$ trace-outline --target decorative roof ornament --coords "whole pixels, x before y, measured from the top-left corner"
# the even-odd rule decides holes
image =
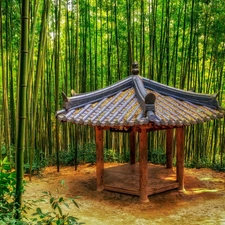
[[[137,62],[133,62],[132,65],[132,75],[138,75],[139,73],[138,63]]]

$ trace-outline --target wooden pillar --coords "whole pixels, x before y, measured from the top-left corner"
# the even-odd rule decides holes
[[[97,127],[95,128],[96,142],[96,168],[97,186],[97,191],[102,191],[104,189],[103,184],[103,180],[104,166],[104,162],[103,145],[103,129],[101,127]]]
[[[148,165],[147,154],[148,146],[147,137],[147,133],[146,129],[141,129],[140,133],[139,134],[139,170],[140,194],[140,200],[142,203],[147,202],[149,202],[148,195]]]
[[[136,132],[132,131],[131,130],[130,137],[130,164],[135,164],[136,160],[136,141],[135,143]]]
[[[166,132],[166,165],[168,169],[173,167],[173,147],[172,149],[173,145],[173,129],[167,129]]]
[[[179,127],[181,128],[177,128],[176,131],[177,148],[176,161],[177,159],[176,166],[176,170],[177,180],[179,184],[178,190],[182,191],[186,190],[184,188],[184,140],[185,136],[184,127]]]

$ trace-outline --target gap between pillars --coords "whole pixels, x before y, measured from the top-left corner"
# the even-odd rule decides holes
[[[130,134],[130,164],[135,164],[136,162],[136,133],[135,131],[131,131]]]
[[[166,132],[166,167],[169,169],[173,168],[173,129],[167,129]]]

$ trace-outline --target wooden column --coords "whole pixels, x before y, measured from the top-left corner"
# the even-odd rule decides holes
[[[145,202],[149,202],[148,195],[148,166],[147,153],[148,147],[147,142],[147,132],[145,129],[141,129],[140,133],[139,134],[139,170],[140,194],[140,200],[143,204]]]
[[[96,168],[97,186],[97,191],[102,191],[104,189],[103,182],[104,164],[103,144],[103,129],[101,127],[97,127],[95,128],[96,142]]]
[[[173,166],[173,147],[172,149],[173,145],[173,129],[167,129],[166,132],[166,164],[167,168],[172,168]]]
[[[136,141],[135,143],[136,132],[132,131],[131,130],[130,137],[130,164],[135,164],[136,160]]]
[[[179,127],[181,128],[177,128],[176,131],[177,148],[176,161],[177,159],[176,166],[176,170],[177,180],[179,184],[178,190],[179,189],[180,191],[184,191],[184,140],[185,136],[184,127]]]

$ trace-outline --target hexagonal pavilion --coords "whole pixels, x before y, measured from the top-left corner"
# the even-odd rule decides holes
[[[173,189],[184,190],[184,149],[185,127],[193,124],[202,123],[210,120],[223,118],[224,114],[217,100],[216,99],[217,95],[212,95],[196,93],[175,88],[147,79],[138,75],[138,65],[134,62],[132,71],[132,75],[114,84],[100,90],[68,97],[63,93],[64,104],[64,108],[56,112],[56,118],[63,122],[69,122],[91,126],[95,128],[96,136],[96,160],[97,190],[106,190],[135,195],[140,196],[140,202],[147,202],[149,195]],[[104,169],[103,144],[103,130],[126,132],[130,132],[130,163],[112,168]],[[147,156],[148,149],[147,132],[157,130],[166,130],[166,156],[167,162],[166,167],[149,164]],[[176,129],[176,174],[173,170],[172,159],[172,145],[173,129]],[[135,134],[139,133],[139,163],[136,163]]]

